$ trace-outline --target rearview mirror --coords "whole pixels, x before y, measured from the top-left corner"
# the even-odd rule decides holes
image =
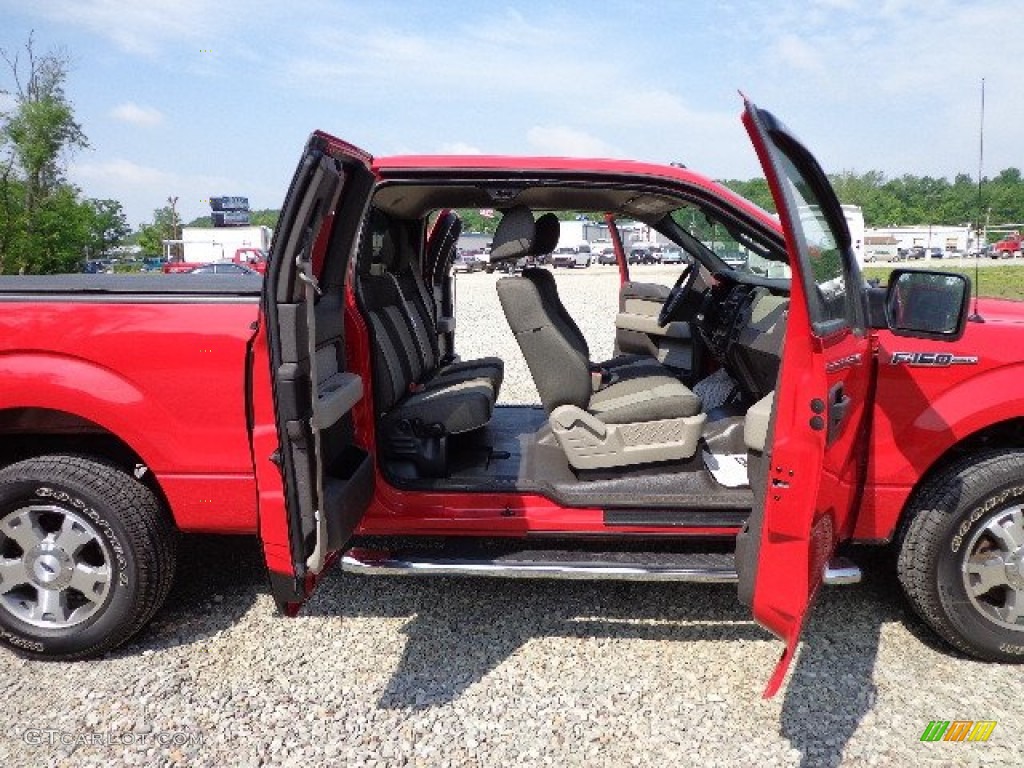
[[[891,273],[886,294],[886,320],[888,328],[896,335],[953,341],[961,337],[965,328],[970,291],[970,280],[962,274],[916,270],[896,269]]]

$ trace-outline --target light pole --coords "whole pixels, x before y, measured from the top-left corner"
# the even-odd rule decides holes
[[[173,241],[177,239],[176,232],[177,228],[176,223],[176,204],[178,200],[178,196],[169,196],[167,199],[168,203],[171,208],[171,233],[170,240]],[[169,246],[168,260],[173,260],[169,258],[171,252],[177,253],[176,243],[171,242]]]

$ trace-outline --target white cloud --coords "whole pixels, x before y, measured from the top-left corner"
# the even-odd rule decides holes
[[[222,190],[239,188],[239,183],[234,179],[222,176],[171,171],[137,163],[123,157],[103,162],[75,162],[69,168],[69,178],[84,189],[90,197],[116,199],[122,202],[129,220],[140,222],[148,220],[153,210],[165,205],[169,195],[179,196],[178,208],[185,220],[208,213],[206,199]]]
[[[538,153],[550,155],[592,157],[610,157],[618,154],[608,143],[599,138],[578,130],[565,126],[533,126],[527,133],[527,141]]]
[[[147,55],[155,55],[164,43],[173,40],[193,40],[210,28],[211,15],[207,11],[208,5],[198,0],[148,0],[142,3],[131,0],[92,0],[86,3],[75,0],[56,0],[39,5],[38,11],[55,20],[85,28],[97,35],[110,39],[125,52]]]
[[[465,155],[476,155],[483,154],[481,149],[471,144],[459,141],[447,142],[442,144],[439,150],[440,154]]]
[[[77,179],[88,182],[109,181],[122,185],[132,187],[137,186],[172,185],[174,178],[173,173],[138,164],[121,158],[101,163],[73,163],[70,169],[71,175]]]
[[[219,0],[215,4],[203,0],[48,0],[42,3],[35,3],[32,12],[56,22],[80,28],[112,42],[119,49],[129,54],[157,59],[172,51],[176,59],[166,61],[180,71],[202,70],[212,58],[226,52],[252,60],[259,59],[259,52],[250,50],[240,42],[243,30],[268,29],[267,15],[277,10],[276,4],[249,3],[244,0]]]
[[[404,28],[391,16],[383,24],[379,18],[353,18],[353,9],[326,19],[305,37],[304,44],[286,55],[279,74],[283,82],[350,104],[354,99],[392,100],[411,93],[414,99],[446,102],[456,98],[472,99],[481,104],[504,98],[510,111],[519,105],[536,109],[536,97],[562,98],[567,90],[617,76],[617,63],[626,66],[630,58],[596,50],[591,22],[585,15],[562,19],[559,11],[550,11],[542,22],[532,23],[515,11],[462,16],[461,20],[424,31],[414,24]]]
[[[820,74],[824,70],[822,59],[818,50],[803,39],[791,34],[779,39],[776,44],[776,53],[783,64],[793,69],[808,73]]]
[[[110,113],[111,117],[130,124],[141,126],[152,126],[160,124],[165,116],[157,109],[153,107],[140,106],[132,102],[127,102],[112,109]]]

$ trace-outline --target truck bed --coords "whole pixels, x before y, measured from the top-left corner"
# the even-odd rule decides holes
[[[99,440],[134,452],[130,463],[145,465],[156,478],[181,530],[255,531],[255,496],[248,426],[248,363],[258,321],[262,278],[231,275],[74,275],[0,277],[0,443],[17,459],[18,446],[30,444],[36,434],[58,434],[51,451],[85,452]]]

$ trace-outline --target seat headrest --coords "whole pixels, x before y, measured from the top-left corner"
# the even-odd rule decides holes
[[[380,247],[373,259],[374,263],[383,267],[385,271],[393,272],[397,270],[398,252],[398,247],[395,241],[395,235],[391,227],[383,233]]]
[[[506,211],[497,227],[492,243],[490,258],[491,263],[524,257],[531,254],[536,237],[536,227],[532,212],[526,206],[516,206]]]
[[[553,252],[557,246],[560,235],[560,224],[556,215],[549,212],[539,217],[535,223],[536,234],[531,254],[539,256]]]

